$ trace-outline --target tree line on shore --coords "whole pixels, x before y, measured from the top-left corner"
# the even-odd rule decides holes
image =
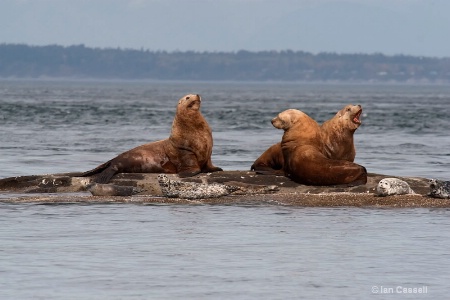
[[[85,78],[118,79],[180,80],[255,81],[335,81],[374,82],[450,82],[450,58],[423,57],[402,55],[389,56],[381,54],[350,54],[322,53],[316,54],[300,51],[262,51],[252,52],[243,50],[234,52],[156,51],[114,48],[90,48],[83,45],[63,46],[56,45],[40,46],[33,46],[21,44],[0,44],[0,78]]]

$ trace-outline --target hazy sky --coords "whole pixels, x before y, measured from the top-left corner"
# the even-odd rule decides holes
[[[450,57],[450,0],[168,0],[0,0],[0,43],[22,43],[34,45],[60,44],[65,46],[77,44],[102,48],[113,47],[156,50],[234,51],[241,50],[301,50],[315,53],[322,52],[353,53],[383,53],[388,55],[399,54]]]

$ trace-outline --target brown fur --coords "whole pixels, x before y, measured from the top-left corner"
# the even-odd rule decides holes
[[[347,105],[342,109],[332,118],[323,123],[321,127],[321,136],[323,140],[324,154],[327,157],[331,159],[344,160],[352,162],[354,161],[356,153],[353,139],[353,135],[356,130],[361,124],[360,117],[362,110],[361,105]],[[250,169],[262,174],[280,174],[284,163],[280,142],[269,147],[252,165]]]
[[[202,172],[208,172],[221,171],[222,169],[214,166],[211,161],[211,157],[213,144],[212,132],[207,122],[202,115],[200,111],[201,99],[200,95],[187,95],[180,99],[178,103],[175,117],[173,121],[171,134],[168,139],[158,141],[145,144],[125,152],[105,163],[90,171],[85,172],[82,176],[94,176],[94,181],[101,183],[107,183],[116,173],[177,173],[182,177],[192,176]]]
[[[354,133],[361,123],[360,118],[362,111],[361,105],[347,105],[342,109],[332,118],[322,124],[321,129],[321,133],[324,144],[324,153],[328,158],[348,161],[353,162],[356,154],[353,137]]]
[[[272,121],[273,126],[279,129],[284,129],[284,134],[281,143],[281,147],[285,163],[284,168],[285,174],[293,180],[299,183],[311,185],[327,185],[350,184],[365,184],[367,181],[367,172],[365,168],[352,162],[327,158],[324,153],[324,143],[321,137],[321,128],[314,120],[304,113],[298,110],[290,109],[281,113],[275,118]]]
[[[268,148],[251,166],[251,170],[255,171],[261,174],[265,174],[284,175],[283,167],[284,163],[284,160],[281,148],[281,143],[277,143]]]

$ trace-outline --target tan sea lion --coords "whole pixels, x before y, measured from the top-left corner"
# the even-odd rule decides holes
[[[356,154],[353,138],[354,133],[361,124],[360,118],[362,111],[361,105],[353,105],[349,104],[339,111],[338,111],[334,117],[324,122],[321,126],[321,134],[323,141],[324,153],[328,158],[353,162]],[[270,146],[252,165],[250,169],[262,174],[271,174],[280,175],[283,165],[281,142]]]
[[[180,177],[186,177],[193,176],[202,172],[209,172],[222,171],[222,169],[213,165],[211,161],[211,157],[213,144],[212,132],[207,122],[202,115],[200,111],[201,99],[200,95],[186,95],[179,100],[172,126],[170,138],[145,144],[125,152],[92,170],[83,173],[82,176],[94,176],[93,181],[100,183],[107,183],[116,173],[178,173]]]
[[[284,168],[285,174],[297,183],[312,185],[327,185],[350,184],[355,185],[367,183],[367,172],[365,168],[352,162],[327,158],[324,152],[324,143],[321,136],[321,129],[317,122],[301,111],[293,109],[289,109],[282,112],[272,120],[273,126],[284,131],[281,143],[281,147],[284,159]]]
[[[324,144],[324,153],[328,158],[333,159],[344,160],[352,162],[354,161],[356,153],[355,149],[353,136],[355,131],[361,124],[360,118],[362,111],[361,105],[353,105],[349,104],[339,111],[338,111],[334,117],[328,120],[321,125],[321,134]]]

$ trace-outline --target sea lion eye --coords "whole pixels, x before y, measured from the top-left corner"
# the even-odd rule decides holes
[[[186,96],[186,100],[189,100],[190,99],[189,95],[187,98]]]

